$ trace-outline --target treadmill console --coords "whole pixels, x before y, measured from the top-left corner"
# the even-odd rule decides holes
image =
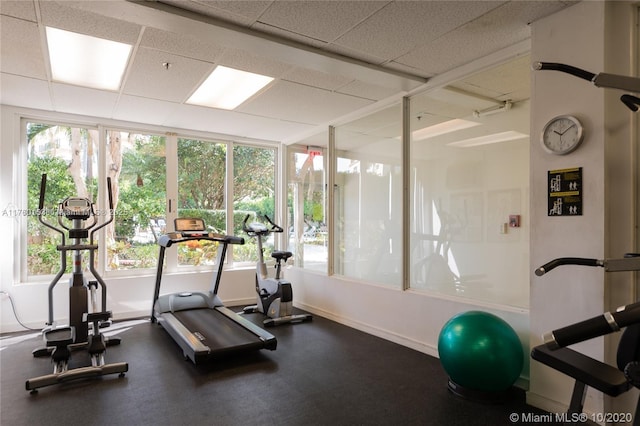
[[[204,220],[200,218],[177,218],[174,220],[175,232],[169,232],[158,239],[158,244],[165,247],[168,247],[175,243],[179,243],[191,240],[206,240],[218,242],[226,244],[244,244],[244,239],[240,237],[236,237],[207,231]]]
[[[180,233],[184,236],[198,236],[207,235],[205,224],[203,219],[199,218],[176,218],[174,221],[175,229],[176,233]]]

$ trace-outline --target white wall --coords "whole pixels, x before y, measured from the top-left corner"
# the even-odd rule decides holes
[[[585,141],[578,150],[567,156],[555,156],[545,153],[539,144],[531,143],[531,261],[532,269],[556,257],[569,256],[594,258],[621,257],[625,251],[634,251],[632,219],[634,194],[630,170],[632,166],[630,127],[631,115],[620,102],[610,100],[620,94],[597,88],[588,82],[554,71],[532,73],[532,104],[531,127],[532,137],[539,133],[545,123],[555,115],[572,114],[581,119],[586,129]],[[631,19],[635,12],[630,2],[582,2],[532,24],[532,61],[562,62],[594,72],[629,74],[629,47]],[[531,346],[539,344],[543,333],[599,314],[618,305],[633,301],[629,289],[630,275],[623,273],[616,277],[600,269],[580,267],[562,267],[542,277],[531,276],[531,297],[530,308]],[[583,167],[583,215],[578,217],[547,217],[547,171],[570,167]],[[531,362],[530,388],[527,398],[528,402],[551,411],[560,411],[568,405],[572,389],[572,380],[536,362]],[[599,338],[576,346],[582,352],[597,359],[610,361],[610,339]],[[585,407],[587,411],[602,413],[611,407],[599,392],[589,391]],[[633,404],[625,403],[624,411],[633,412]],[[620,52],[613,61],[610,52]]]

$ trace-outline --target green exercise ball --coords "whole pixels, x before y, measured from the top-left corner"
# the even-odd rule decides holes
[[[522,346],[518,336],[510,325],[500,318],[490,313],[479,311],[469,311],[455,316],[446,323],[439,334],[438,343],[438,353],[443,367],[449,376],[449,387],[454,393],[464,396],[467,391],[476,395],[484,393],[502,393],[511,387],[519,377],[523,367],[524,357]]]

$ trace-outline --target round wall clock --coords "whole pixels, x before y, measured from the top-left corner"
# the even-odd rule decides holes
[[[584,136],[583,127],[581,123],[576,117],[568,115],[562,115],[553,118],[544,126],[541,137],[542,144],[546,151],[553,154],[564,155],[576,150],[583,140]]]

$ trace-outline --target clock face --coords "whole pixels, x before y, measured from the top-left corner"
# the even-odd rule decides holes
[[[542,143],[544,148],[550,153],[563,155],[571,152],[579,146],[583,138],[583,129],[581,124],[575,117],[569,116],[558,116],[549,121],[544,127],[542,135]]]

